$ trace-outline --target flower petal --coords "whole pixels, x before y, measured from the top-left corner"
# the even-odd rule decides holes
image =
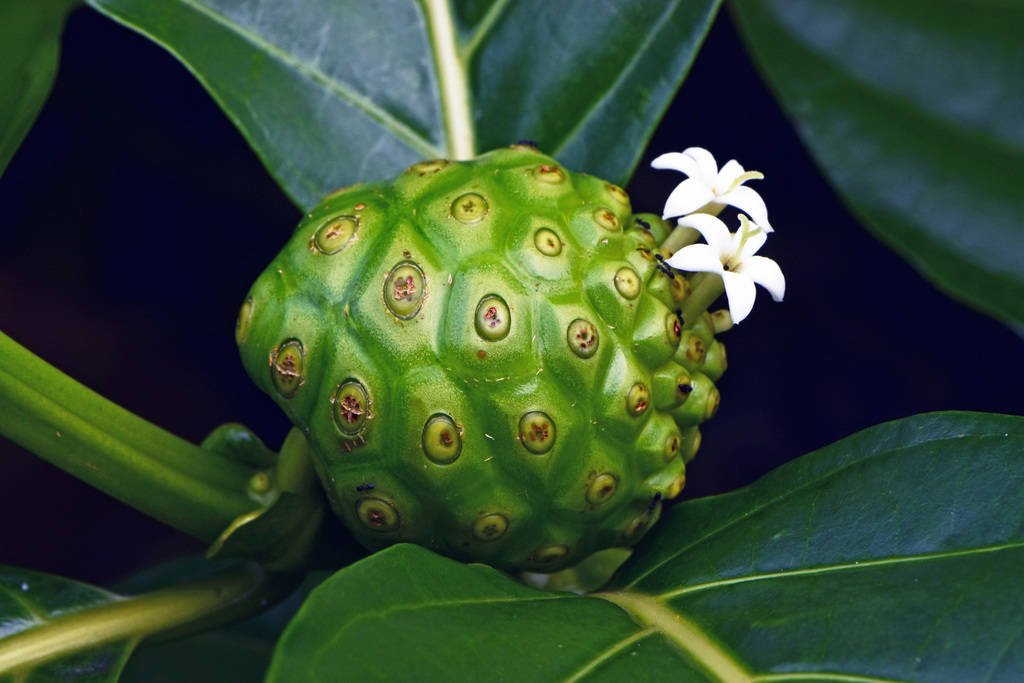
[[[715,184],[716,193],[722,194],[727,193],[735,180],[745,172],[742,166],[735,159],[731,159],[719,170]]]
[[[776,262],[766,257],[753,256],[745,260],[735,271],[748,277],[754,282],[767,289],[775,301],[782,301],[785,291],[785,279],[781,269]]]
[[[751,188],[744,186],[739,186],[727,193],[718,197],[719,202],[730,205],[748,214],[753,221],[766,232],[773,232],[773,229],[768,221],[766,205],[758,193]]]
[[[723,273],[723,267],[717,251],[714,247],[704,244],[696,244],[685,247],[666,259],[666,263],[674,268],[690,272],[702,272]]]
[[[696,163],[700,173],[701,178],[709,187],[713,186],[718,174],[718,167],[714,157],[708,150],[700,147],[691,147],[684,150],[683,154],[692,157]]]
[[[701,213],[694,213],[678,219],[677,225],[696,229],[700,232],[710,246],[715,248],[717,252],[728,255],[732,254],[732,236],[724,222],[714,216]]]
[[[699,176],[699,170],[696,161],[691,157],[679,152],[673,152],[660,155],[651,162],[651,167],[660,170],[675,170],[683,173],[690,177],[695,177]]]
[[[681,216],[694,212],[702,207],[714,198],[713,192],[698,178],[690,177],[678,185],[671,193],[666,201],[662,218],[664,219]]]
[[[733,272],[723,272],[722,276],[728,301],[730,314],[734,324],[738,324],[749,315],[755,301],[756,291],[753,280],[749,276]]]
[[[762,230],[756,230],[758,231],[748,237],[742,247],[736,255],[735,259],[738,263],[742,263],[750,258],[763,246],[767,239],[767,234]]]

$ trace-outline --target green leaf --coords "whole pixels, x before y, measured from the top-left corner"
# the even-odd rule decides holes
[[[946,293],[1003,321],[1020,325],[1024,320],[1024,235],[1021,225],[1024,203],[1019,181],[1024,175],[1024,90],[1022,86],[1024,4],[1011,2],[950,2],[863,0],[856,2],[805,0],[736,0],[733,9],[753,55],[826,176],[856,214],[876,234]]]
[[[678,504],[656,525],[607,591],[584,597],[530,589],[487,567],[461,565],[413,546],[395,546],[339,572],[315,590],[284,633],[272,660],[268,681],[327,678],[341,670],[354,679],[390,680],[415,674],[420,680],[449,679],[454,671],[467,680],[624,680],[641,671],[650,680],[781,680],[793,675],[805,680],[1015,680],[1024,676],[1024,652],[1019,615],[1024,612],[1020,575],[1024,557],[1024,418],[970,413],[942,413],[914,417],[872,428],[783,466],[751,486],[737,492]]]
[[[127,598],[64,579],[26,571],[0,568],[0,677],[0,681],[51,680],[116,681],[130,651],[143,639],[171,634],[181,635],[248,617],[295,589],[296,577],[267,574],[253,564],[218,563],[206,569],[192,566],[201,577]]]
[[[167,47],[194,73],[239,128],[287,193],[306,208],[340,185],[390,178],[419,159],[444,156],[462,158],[522,139],[533,139],[568,166],[622,182],[629,176],[657,122],[688,69],[721,0],[676,0],[654,3],[632,0],[550,2],[546,0],[384,0],[360,3],[315,0],[292,6],[212,0],[90,0],[91,5]]]
[[[77,4],[79,0],[5,0],[0,13],[0,174],[4,170],[33,123],[50,91],[56,73],[60,44],[60,37],[67,12]]]
[[[325,572],[312,572],[292,595],[273,607],[252,618],[191,636],[152,644],[143,643],[133,654],[119,679],[124,683],[139,682],[152,683],[189,681],[189,683],[220,683],[224,681],[259,681],[263,678],[276,642],[287,624],[297,611],[309,592],[327,577]]]
[[[120,597],[104,590],[63,578],[27,570],[0,566],[0,681],[16,681],[20,683],[30,683],[38,681],[116,681],[135,643],[129,640],[108,644],[98,649],[70,654],[55,660],[37,662],[12,670],[10,665],[24,660],[24,654],[6,652],[2,647],[5,638],[51,623],[56,618],[117,601]]]
[[[332,680],[341,672],[350,680],[497,680],[530,681],[563,680],[586,667],[596,654],[634,635],[636,626],[626,613],[609,602],[563,593],[547,593],[521,585],[496,570],[482,565],[463,565],[416,546],[402,544],[390,547],[337,573],[314,590],[280,640],[268,673],[267,681]],[[655,679],[656,670],[644,670]]]

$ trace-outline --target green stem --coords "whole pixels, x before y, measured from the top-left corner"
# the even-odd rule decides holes
[[[454,23],[448,0],[423,0],[423,4],[438,74],[441,102],[447,138],[448,155],[455,159],[469,159],[476,155],[475,136],[472,118],[467,70],[457,51]]]
[[[692,279],[693,289],[682,305],[682,315],[684,322],[688,323],[692,322],[711,306],[724,292],[724,283],[720,275],[713,273],[700,273]]]
[[[194,536],[210,542],[234,519],[254,507],[245,492],[253,470],[239,463],[215,455],[152,424],[95,393],[54,368],[0,332],[0,433],[51,463],[141,511]]]
[[[673,253],[680,250],[684,247],[694,243],[700,238],[700,233],[696,229],[683,226],[677,226],[666,238],[661,245],[661,248]]]
[[[255,565],[247,564],[222,574],[71,613],[0,640],[0,675],[25,671],[44,663],[81,651],[95,649],[109,644],[128,641],[132,647],[144,638],[169,631],[192,630],[210,627],[260,611],[280,593],[280,586]]]

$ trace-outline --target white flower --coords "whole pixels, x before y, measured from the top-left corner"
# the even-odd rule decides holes
[[[662,217],[666,219],[698,212],[717,214],[728,204],[748,214],[759,227],[766,232],[774,232],[767,218],[767,211],[764,201],[756,191],[742,184],[748,180],[763,179],[764,175],[756,171],[747,171],[735,160],[730,160],[719,170],[713,155],[705,149],[692,146],[681,153],[676,152],[660,155],[651,164],[653,168],[677,170],[689,177],[678,185],[667,199]]]
[[[682,271],[715,273],[721,276],[729,304],[729,311],[734,323],[739,323],[751,312],[755,298],[755,282],[767,289],[775,301],[782,301],[785,289],[785,280],[780,268],[772,259],[754,255],[766,241],[767,234],[744,215],[740,214],[740,230],[732,234],[721,220],[711,215],[697,213],[679,219],[678,225],[697,229],[704,237],[708,244],[695,244],[683,248],[666,260],[669,265]]]

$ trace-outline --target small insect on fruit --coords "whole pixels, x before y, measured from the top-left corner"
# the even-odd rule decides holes
[[[335,511],[361,542],[373,550],[400,541],[415,542],[450,556],[513,570],[552,571],[575,564],[602,548],[634,545],[659,516],[662,502],[678,494],[701,438],[697,427],[717,408],[716,381],[725,365],[708,362],[722,353],[693,353],[719,347],[708,315],[682,321],[677,312],[690,290],[685,277],[654,256],[671,227],[655,215],[633,216],[626,192],[607,181],[570,171],[529,145],[516,145],[464,162],[434,160],[417,163],[391,182],[356,186],[330,195],[306,215],[288,244],[254,284],[240,312],[236,336],[247,372],[309,438],[318,472]]]

